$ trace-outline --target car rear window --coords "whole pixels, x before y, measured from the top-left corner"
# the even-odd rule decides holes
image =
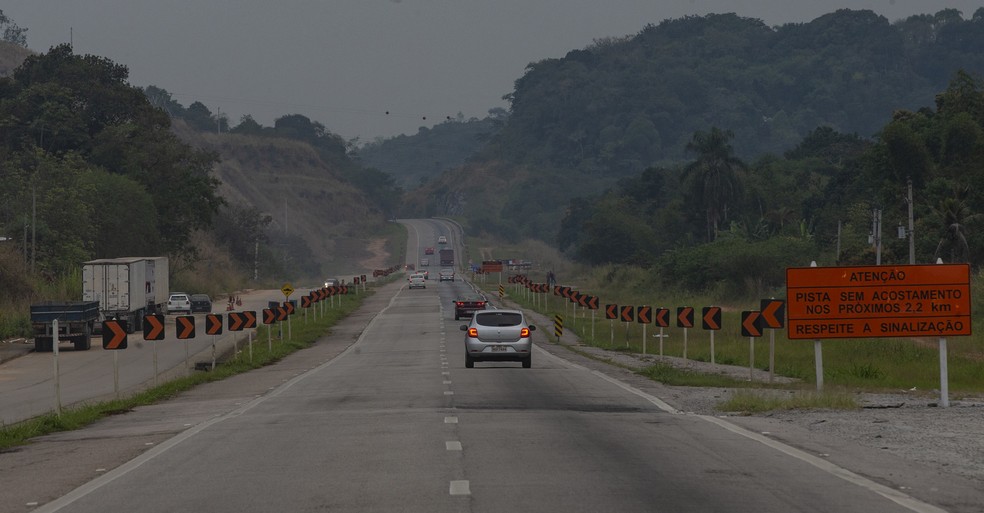
[[[494,327],[499,326],[516,326],[521,324],[523,319],[522,315],[518,313],[506,312],[490,312],[492,313],[479,314],[475,319],[477,324],[484,326],[490,326]]]

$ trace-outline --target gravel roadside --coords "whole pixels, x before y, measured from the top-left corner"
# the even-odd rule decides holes
[[[878,393],[858,392],[855,397],[862,408],[855,410],[802,410],[778,411],[748,415],[738,412],[722,412],[719,407],[736,389],[671,386],[664,386],[668,394],[663,399],[683,412],[724,417],[742,425],[793,425],[817,435],[853,441],[863,446],[888,452],[905,459],[932,466],[941,472],[951,473],[978,481],[984,490],[984,398],[970,397],[951,400],[948,408],[939,407],[939,391],[900,391],[896,393]],[[579,345],[575,350],[634,372],[659,362],[699,372],[724,374],[739,380],[748,380],[749,368],[713,364],[672,357],[640,356]],[[767,373],[758,370],[756,381],[767,381]],[[792,394],[792,391],[774,391],[779,394]],[[758,419],[753,422],[744,422],[743,419]]]

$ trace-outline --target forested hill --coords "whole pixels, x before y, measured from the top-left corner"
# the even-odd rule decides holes
[[[653,164],[681,159],[693,133],[714,126],[735,132],[734,148],[741,158],[787,151],[817,126],[828,126],[839,132],[871,137],[897,109],[913,109],[933,104],[934,95],[944,88],[959,68],[974,74],[984,72],[984,12],[983,8],[966,20],[954,9],[893,22],[870,11],[841,10],[805,23],[770,27],[760,21],[731,14],[685,17],[647,26],[633,37],[603,40],[558,59],[549,59],[530,64],[510,95],[511,115],[492,153],[528,162],[603,173],[637,172]]]
[[[820,128],[834,137],[869,142],[902,111],[930,112],[961,70],[972,76],[984,75],[984,8],[967,18],[953,9],[892,22],[869,11],[839,10],[806,23],[769,27],[760,21],[729,14],[688,17],[647,26],[634,36],[600,41],[560,58],[531,63],[515,85],[508,119],[489,145],[462,167],[435,180],[405,202],[418,215],[453,215],[474,229],[512,237],[530,236],[550,242],[572,238],[561,235],[561,220],[567,216],[567,234],[585,233],[586,228],[569,217],[592,205],[592,197],[620,187],[619,181],[638,182],[643,171],[662,188],[647,192],[648,201],[674,206],[664,212],[680,211],[680,196],[694,186],[678,173],[701,156],[697,133],[712,134],[735,156],[751,164],[771,154],[780,159],[802,145]],[[691,232],[675,220],[659,230],[685,234],[694,242],[708,237],[700,226],[702,215],[694,214],[690,220],[699,226]],[[804,205],[785,205],[799,216]],[[792,204],[802,199],[781,191]]]

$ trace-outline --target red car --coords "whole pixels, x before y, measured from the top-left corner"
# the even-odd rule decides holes
[[[469,295],[457,299],[454,301],[455,309],[455,320],[458,320],[463,317],[471,317],[475,312],[487,309],[486,308],[486,301],[484,297],[476,295]]]
[[[427,255],[433,255],[435,251],[433,247],[427,247],[426,249],[425,247],[424,253]]]

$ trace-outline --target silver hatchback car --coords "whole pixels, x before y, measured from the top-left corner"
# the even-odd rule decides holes
[[[470,323],[459,328],[465,332],[465,368],[473,368],[476,361],[521,361],[524,368],[531,368],[532,344],[532,333],[537,327],[528,324],[522,311],[516,310],[488,310],[475,312]]]

